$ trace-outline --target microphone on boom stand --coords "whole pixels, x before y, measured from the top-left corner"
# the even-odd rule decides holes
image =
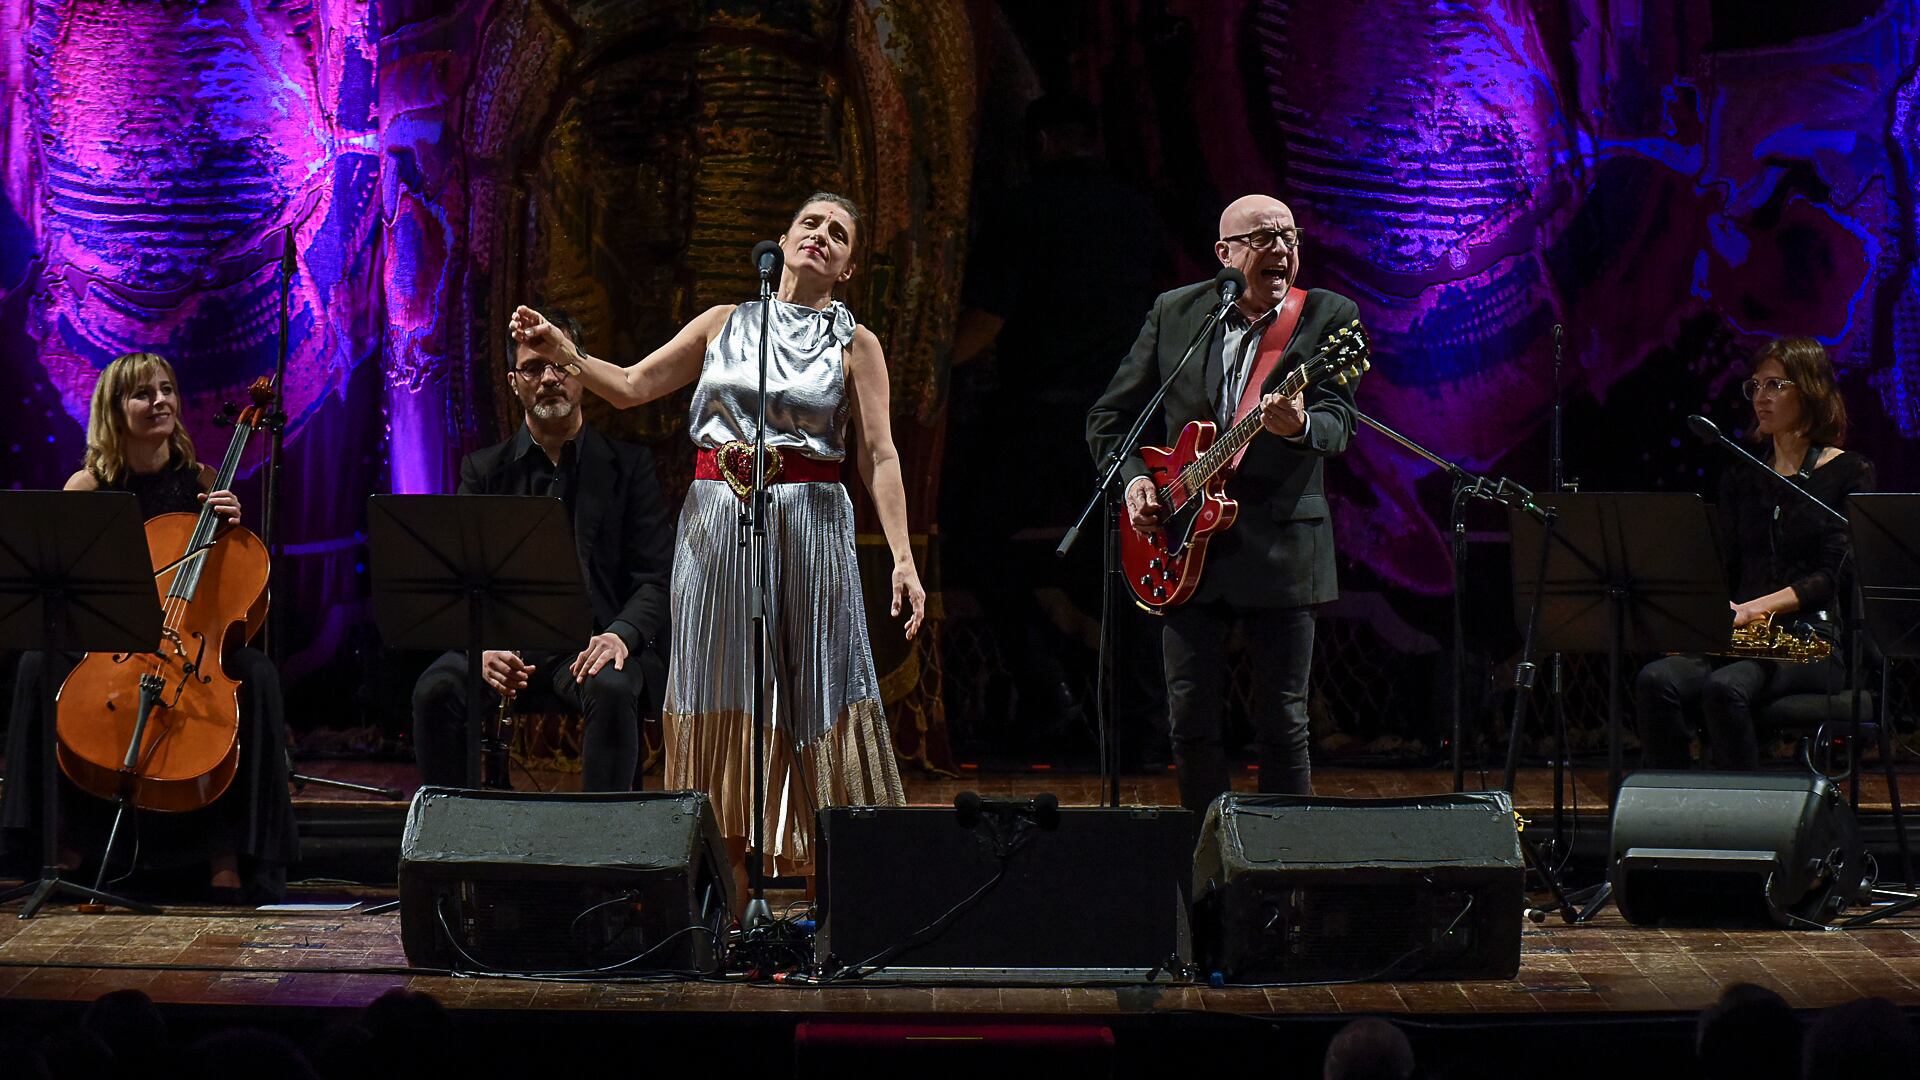
[[[1776,472],[1773,468],[1723,433],[1713,421],[1700,414],[1688,415],[1686,422],[1690,431],[1704,443],[1720,445],[1753,467],[1762,470],[1778,484],[1792,490],[1799,498],[1843,524],[1848,523],[1845,515],[1809,492],[1793,479]]]
[[[759,276],[759,290],[761,299],[769,298],[773,290],[773,282],[779,276],[783,263],[783,254],[777,242],[770,240],[763,240],[754,247],[751,258]]]
[[[1215,321],[1224,317],[1225,313],[1245,291],[1247,287],[1247,280],[1243,272],[1233,267],[1223,267],[1214,279],[1214,284],[1220,295],[1221,301],[1213,317]]]

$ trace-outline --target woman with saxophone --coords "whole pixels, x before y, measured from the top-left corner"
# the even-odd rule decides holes
[[[1732,597],[1732,628],[1737,629],[1768,620],[1796,621],[1832,639],[1851,576],[1848,565],[1849,541],[1845,525],[1748,466],[1734,464],[1721,478],[1717,508],[1720,539]],[[1756,769],[1760,760],[1754,716],[1765,703],[1787,694],[1826,691],[1841,685],[1838,656],[1804,664],[1723,657],[1671,656],[1646,665],[1637,677],[1637,717],[1646,767],[1688,768],[1697,712],[1703,714],[1711,764],[1722,769]],[[1825,349],[1813,338],[1778,338],[1763,349],[1741,389],[1753,405],[1757,456],[1828,506],[1843,511],[1848,494],[1874,489],[1873,465],[1860,455],[1843,450],[1848,418]]]

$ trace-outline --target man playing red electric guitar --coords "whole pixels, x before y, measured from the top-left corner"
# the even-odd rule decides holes
[[[1313,606],[1337,597],[1333,535],[1323,488],[1323,458],[1346,450],[1354,424],[1351,386],[1328,380],[1290,398],[1272,391],[1334,331],[1357,318],[1354,301],[1326,290],[1293,290],[1301,265],[1301,235],[1290,208],[1271,196],[1249,195],[1234,201],[1222,214],[1215,250],[1220,263],[1244,272],[1248,286],[1168,392],[1160,409],[1169,439],[1191,421],[1208,419],[1227,429],[1245,409],[1261,409],[1264,428],[1278,438],[1256,437],[1248,446],[1225,492],[1240,504],[1236,520],[1211,538],[1198,588],[1189,601],[1165,608],[1163,640],[1173,747],[1182,805],[1199,813],[1230,786],[1222,723],[1227,637],[1235,621],[1243,622],[1254,676],[1253,712],[1261,792],[1311,794],[1307,697],[1314,631]],[[1212,281],[1165,292],[1155,300],[1135,345],[1088,416],[1087,435],[1096,463],[1104,463],[1219,301]],[[1166,512],[1138,454],[1127,448],[1125,501],[1130,524],[1144,533],[1157,528]],[[1259,370],[1258,402],[1245,384]]]

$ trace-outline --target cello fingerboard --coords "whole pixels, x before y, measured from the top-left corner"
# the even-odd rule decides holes
[[[219,527],[219,517],[210,505],[202,505],[188,549],[192,556],[185,559],[175,574],[167,593],[169,599],[192,601],[200,581],[205,562],[202,556],[212,542]],[[229,445],[216,476],[213,491],[230,489],[254,426],[243,419],[235,423],[235,434]]]

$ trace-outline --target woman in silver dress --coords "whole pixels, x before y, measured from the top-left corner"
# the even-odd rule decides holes
[[[770,489],[768,530],[773,564],[771,635],[774,681],[768,756],[767,849],[775,873],[808,873],[814,861],[813,812],[823,805],[900,805],[904,797],[869,644],[856,564],[852,506],[839,475],[852,427],[851,456],[873,499],[893,559],[891,614],[906,612],[905,637],[912,639],[922,622],[926,597],[911,553],[902,477],[890,429],[888,376],[879,341],[832,294],[851,275],[858,216],[851,201],[821,192],[807,199],[780,240],[785,265],[770,312],[767,402]],[[749,556],[737,533],[743,498],[750,492],[762,311],[758,301],[710,308],[640,362],[626,367],[587,355],[536,311],[523,306],[510,319],[513,337],[577,376],[583,385],[621,408],[648,402],[695,382],[689,432],[698,450],[696,475],[681,513],[671,587],[673,631],[665,711],[666,787],[699,789],[709,793],[738,867],[743,860],[752,816],[752,672],[748,608]]]

